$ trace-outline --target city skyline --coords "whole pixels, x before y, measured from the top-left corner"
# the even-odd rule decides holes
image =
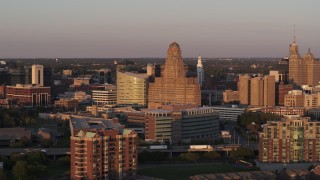
[[[104,1],[88,1],[80,0],[45,2],[34,0],[26,2],[4,0],[0,7],[0,19],[1,25],[0,42],[0,58],[122,58],[165,57],[166,52],[162,48],[169,43],[175,41],[182,45],[184,57],[196,57],[200,54],[204,57],[223,57],[283,57],[289,54],[288,48],[293,39],[294,23],[296,27],[296,38],[303,56],[310,47],[316,58],[320,56],[318,44],[320,37],[316,36],[320,29],[316,22],[318,2],[307,3],[300,1],[278,1],[258,2],[251,0],[238,2],[196,1],[172,1],[151,2],[144,0],[132,2]]]

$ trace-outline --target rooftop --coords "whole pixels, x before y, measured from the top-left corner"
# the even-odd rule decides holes
[[[92,117],[76,116],[72,116],[70,120],[70,126],[72,126],[72,129],[84,129],[82,130],[89,129],[103,130],[106,129],[119,129],[124,127],[118,122],[113,122],[115,121],[110,119],[96,118]]]
[[[136,73],[128,72],[121,72],[130,76],[132,76],[138,78],[145,79],[149,77],[149,75],[145,74]]]

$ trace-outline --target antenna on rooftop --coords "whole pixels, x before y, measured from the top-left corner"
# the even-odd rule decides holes
[[[296,41],[296,34],[295,30],[296,32],[295,27],[295,23],[294,26],[294,39],[293,39],[295,44]]]

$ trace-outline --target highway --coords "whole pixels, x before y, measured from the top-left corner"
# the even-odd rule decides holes
[[[13,153],[26,153],[34,151],[41,151],[45,153],[49,156],[62,155],[69,155],[70,153],[70,148],[0,148],[0,155],[3,156],[9,156]]]

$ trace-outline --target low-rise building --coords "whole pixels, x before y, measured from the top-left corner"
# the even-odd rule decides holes
[[[195,108],[183,109],[173,111],[165,109],[149,109],[144,111],[146,119],[145,122],[145,136],[146,140],[161,141],[171,141],[175,142],[184,141],[189,141],[195,139],[206,139],[214,137],[219,135],[219,116],[218,112],[211,107],[199,107]],[[174,104],[169,106],[175,106]]]
[[[212,108],[219,112],[220,120],[223,121],[231,121],[236,122],[239,115],[243,114],[245,112],[245,108],[239,107],[237,105],[234,105],[230,106],[212,106]]]
[[[7,147],[12,143],[14,143],[18,141],[23,137],[26,137],[27,139],[31,139],[31,131],[24,128],[0,128],[0,147]]]
[[[90,83],[90,81],[91,77],[77,77],[79,78],[74,78],[74,84],[72,85],[76,86],[89,85]]]
[[[92,93],[92,97],[93,103],[94,103],[100,106],[111,107],[115,107],[117,103],[117,90],[116,86],[109,84],[105,86],[105,90],[93,90]]]
[[[74,109],[78,107],[78,100],[74,99],[70,99],[62,98],[60,99],[56,101],[55,100],[54,106],[60,108],[64,108],[68,110],[70,110]]]
[[[240,101],[239,96],[239,92],[237,91],[227,90],[223,92],[223,102],[227,103],[234,102],[238,102]]]
[[[293,91],[289,91],[284,97],[284,106],[291,107],[304,107],[304,95],[302,91],[300,90],[291,90]]]
[[[6,98],[14,100],[17,102],[17,105],[24,106],[34,107],[39,106],[45,107],[50,105],[51,99],[51,88],[49,87],[43,87],[32,85],[24,85],[18,84],[15,86],[7,86],[6,89]]]
[[[273,107],[261,107],[261,112],[266,113],[270,113],[280,115],[299,115],[303,116],[305,113],[305,108],[303,107],[287,107],[279,106],[275,106]]]
[[[276,176],[275,172],[269,171],[251,171],[247,172],[237,172],[225,173],[207,174],[195,175],[190,177],[191,180],[228,180],[226,179],[235,180],[250,179],[255,180],[253,179],[262,180],[276,180],[277,178],[277,174]]]

